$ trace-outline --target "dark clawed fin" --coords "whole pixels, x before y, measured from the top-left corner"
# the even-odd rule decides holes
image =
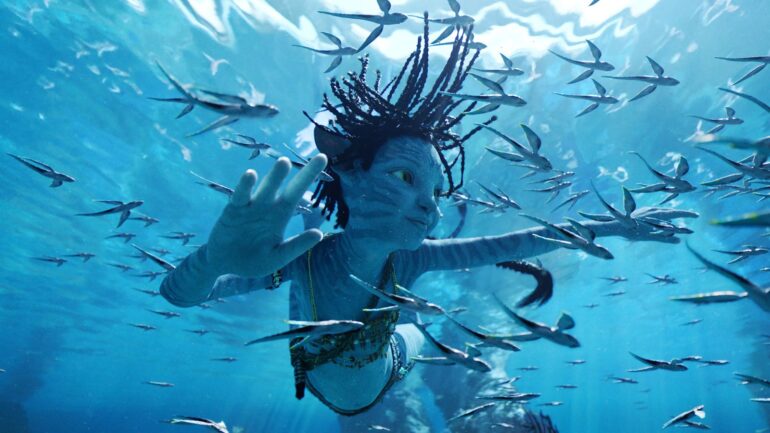
[[[542,306],[550,300],[553,294],[553,278],[551,273],[540,265],[536,265],[532,263],[524,261],[508,261],[495,264],[498,267],[530,275],[536,280],[537,284],[534,290],[516,304],[517,308],[521,308],[529,305],[538,302],[538,306]]]

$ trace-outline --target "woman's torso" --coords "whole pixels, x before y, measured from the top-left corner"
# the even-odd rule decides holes
[[[292,277],[290,300],[290,317],[295,320],[358,320],[367,323],[389,321],[382,316],[388,313],[366,313],[361,309],[386,306],[347,277],[348,271],[340,260],[334,260],[335,240],[326,238],[313,249],[308,260],[307,254],[301,256],[290,265]],[[388,382],[392,367],[392,359],[389,347],[389,338],[392,333],[392,327],[384,326],[391,331],[376,333],[380,337],[367,341],[355,341],[333,361],[315,367],[307,372],[309,382],[328,402],[340,409],[351,410],[362,408],[374,401]],[[399,271],[403,257],[396,253],[393,258],[392,266],[387,266],[386,292],[393,292],[393,273],[398,284],[408,284],[412,281],[402,280]],[[305,348],[310,354],[330,349],[330,344],[308,343]],[[381,322],[377,329],[382,329]]]

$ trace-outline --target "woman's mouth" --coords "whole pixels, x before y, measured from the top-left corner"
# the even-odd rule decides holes
[[[418,227],[422,229],[426,229],[426,231],[428,226],[427,222],[421,219],[415,218],[406,217],[407,220],[412,223]]]

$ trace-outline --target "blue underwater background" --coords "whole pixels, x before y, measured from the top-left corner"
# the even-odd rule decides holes
[[[712,432],[757,433],[770,429],[770,405],[749,400],[770,395],[770,387],[739,384],[734,372],[770,377],[770,316],[749,300],[704,306],[669,301],[669,297],[740,288],[713,272],[704,272],[685,246],[611,238],[600,240],[616,257],[611,262],[564,249],[539,257],[556,278],[555,297],[543,307],[522,310],[527,317],[552,325],[563,310],[572,314],[581,348],[571,349],[542,340],[526,343],[518,354],[487,349],[484,356],[495,368],[487,376],[458,367],[418,366],[375,410],[343,420],[312,397],[294,400],[293,377],[285,341],[245,347],[243,342],[286,329],[289,286],[227,299],[208,308],[181,309],[134,289],[157,290],[162,277],[150,282],[136,274],[161,269],[130,257],[136,251],[120,239],[104,239],[120,231],[135,233],[137,246],[171,249],[168,258],[183,257],[193,249],[161,236],[176,231],[196,233],[190,245],[203,243],[226,200],[224,196],[197,184],[190,171],[232,187],[245,169],[254,167],[262,176],[273,162],[268,158],[248,159],[249,151],[219,141],[236,133],[248,134],[283,151],[282,142],[306,155],[314,153],[310,124],[301,111],[317,112],[331,76],[358,69],[356,56],[346,57],[336,71],[324,73],[331,59],[291,45],[332,47],[317,37],[330,30],[348,44],[359,45],[374,25],[317,14],[318,10],[378,14],[376,1],[288,0],[85,0],[5,1],[0,6],[0,150],[45,162],[78,180],[58,188],[6,155],[0,156],[0,228],[0,433],[205,431],[201,428],[160,423],[179,414],[225,421],[232,432],[360,432],[375,424],[401,432],[503,432],[494,422],[509,422],[516,405],[447,424],[450,417],[481,402],[474,397],[492,380],[518,375],[517,390],[543,394],[526,406],[549,416],[560,432],[652,432],[673,416],[703,403]],[[576,171],[572,192],[588,189],[592,180],[608,200],[620,206],[621,187],[654,182],[652,175],[630,151],[637,151],[666,172],[681,154],[691,162],[687,178],[695,185],[733,172],[724,163],[697,149],[688,138],[710,127],[688,116],[723,117],[725,105],[734,107],[744,124],[726,127],[725,135],[755,139],[769,134],[770,116],[758,106],[718,90],[756,66],[717,60],[714,56],[767,56],[770,52],[770,2],[762,0],[603,0],[589,8],[587,0],[464,0],[463,12],[475,17],[476,40],[487,45],[479,60],[482,67],[499,67],[501,52],[526,72],[503,85],[529,102],[523,108],[500,107],[496,127],[517,139],[523,137],[518,124],[528,124],[543,138],[543,153],[559,168]],[[490,295],[497,290],[511,304],[533,286],[530,278],[489,266],[462,272],[439,272],[422,277],[411,289],[446,307],[468,307],[461,320],[501,331],[521,332],[498,308]],[[702,215],[686,223],[695,233],[684,237],[709,259],[724,264],[730,259],[712,249],[738,250],[744,244],[770,246],[763,228],[724,228],[709,224],[711,219],[770,209],[757,195],[707,196],[701,187],[668,203]],[[548,48],[575,58],[590,58],[585,39],[595,42],[620,75],[651,73],[644,56],[655,58],[681,85],[661,88],[639,101],[625,102],[644,85],[598,78],[622,103],[574,118],[586,104],[553,93],[595,93],[590,79],[574,85],[565,84],[583,70],[548,54]],[[491,134],[480,132],[467,145],[466,179],[500,186],[529,212],[554,222],[579,211],[603,212],[593,193],[569,210],[550,211],[567,193],[548,204],[524,172],[486,153],[484,146],[503,147]],[[218,117],[200,108],[175,121],[180,106],[147,99],[176,96],[155,65],[157,60],[184,83],[250,97],[279,106],[281,113],[273,119],[247,119],[193,138],[184,137]],[[415,45],[423,23],[414,19],[387,29],[368,49],[372,67],[392,78]],[[486,214],[470,208],[462,237],[499,234],[534,225],[514,212]],[[145,201],[139,212],[161,220],[148,228],[132,220],[116,231],[117,216],[85,219],[74,214],[101,210],[95,199]],[[690,367],[686,372],[627,373],[641,366],[628,351],[659,360],[694,355],[731,361],[726,366]],[[769,253],[728,266],[765,288],[770,285]],[[410,14],[452,15],[445,1],[393,0],[393,9]],[[770,71],[764,71],[735,87],[770,103]],[[97,254],[88,263],[72,257],[62,267],[33,258],[82,252]],[[446,216],[433,235],[447,236],[459,221],[448,201],[441,206]],[[464,337],[440,321],[433,325],[443,341],[462,348]],[[656,286],[645,273],[674,275],[679,285]],[[635,195],[639,205],[655,205],[664,197],[660,194]],[[447,46],[433,51],[431,71],[443,64]],[[607,376],[633,377],[639,384],[614,384]],[[750,151],[713,148],[737,160]],[[166,319],[147,310],[177,311],[182,317]],[[613,285],[600,277],[623,275],[630,281]],[[484,87],[469,78],[464,90],[479,93]],[[149,333],[129,325],[138,322],[158,327]],[[173,382],[174,388],[154,387],[145,381]],[[291,234],[302,230],[300,217],[288,226]],[[461,130],[469,130],[482,116],[466,119]],[[478,184],[469,182],[466,190],[479,196]],[[215,73],[208,58],[223,59]],[[135,268],[126,272],[109,265],[119,263]],[[565,402],[559,407],[538,406],[549,401]],[[185,331],[209,329],[204,337]],[[211,360],[224,357],[238,358],[234,363]]]

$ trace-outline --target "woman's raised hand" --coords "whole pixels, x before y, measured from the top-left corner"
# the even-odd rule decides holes
[[[322,239],[322,232],[316,228],[284,240],[284,231],[304,193],[326,166],[327,160],[326,155],[320,154],[313,158],[291,179],[279,194],[279,189],[292,166],[286,157],[279,158],[265,178],[257,185],[257,173],[250,169],[243,174],[228,203],[215,225],[209,237],[207,248],[208,263],[220,274],[234,274],[245,277],[259,277],[269,275],[312,247]],[[256,184],[256,192],[251,193]]]

